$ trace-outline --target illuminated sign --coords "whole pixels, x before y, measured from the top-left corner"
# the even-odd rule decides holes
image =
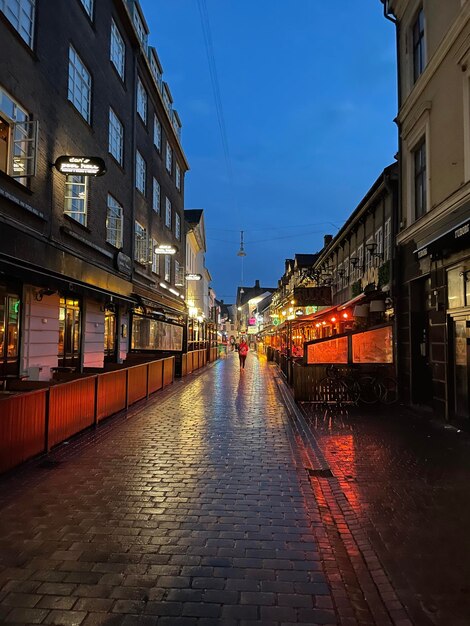
[[[155,254],[170,255],[176,254],[177,250],[175,246],[169,245],[159,244],[161,245],[157,245],[154,249]]]
[[[202,275],[201,274],[197,274],[189,273],[185,275],[185,279],[189,281],[198,281],[202,279]]]
[[[255,326],[256,324],[256,319],[255,317],[251,317],[250,319],[249,317],[248,324],[250,326]]]
[[[277,317],[273,319],[272,322],[274,326],[278,326],[280,323],[279,317],[278,319]]]
[[[72,156],[59,156],[54,163],[55,168],[61,173],[67,175],[90,176],[100,176],[106,173],[106,166],[104,160],[98,157]]]

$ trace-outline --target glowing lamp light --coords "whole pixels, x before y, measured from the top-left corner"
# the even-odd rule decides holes
[[[326,325],[326,321],[324,321],[323,320],[322,325]]]
[[[282,315],[284,316],[287,315],[287,311],[283,310],[285,311],[282,311]]]
[[[332,323],[335,323],[336,321],[336,317],[332,317],[331,320]]]
[[[166,244],[160,244],[156,246],[155,245],[154,250],[155,254],[167,255],[171,255],[176,254],[177,250],[175,246]]]
[[[348,319],[349,316],[348,313],[343,313],[343,317],[344,319]]]

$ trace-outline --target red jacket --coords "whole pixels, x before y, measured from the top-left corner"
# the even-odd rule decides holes
[[[241,342],[239,346],[239,354],[242,356],[246,356],[248,352],[249,348],[247,343],[245,342]]]

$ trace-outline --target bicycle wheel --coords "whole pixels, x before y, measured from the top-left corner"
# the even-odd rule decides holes
[[[353,377],[349,376],[345,376],[341,381],[345,387],[347,391],[349,401],[354,404],[357,405],[360,399],[361,389],[359,384]]]
[[[359,378],[358,382],[360,389],[360,402],[370,405],[377,403],[381,398],[381,392],[380,387],[377,381],[374,377],[365,375]]]
[[[392,377],[385,377],[380,380],[381,394],[381,401],[385,404],[395,404],[398,400],[398,385],[397,380]]]
[[[317,402],[324,404],[335,404],[343,402],[344,387],[338,378],[327,376],[319,381],[316,386],[315,394]]]

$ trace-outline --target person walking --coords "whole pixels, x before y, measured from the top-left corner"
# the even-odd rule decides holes
[[[246,359],[249,349],[249,347],[244,338],[242,338],[241,342],[240,342],[238,351],[239,353],[240,369],[244,369],[245,367],[245,363]]]

